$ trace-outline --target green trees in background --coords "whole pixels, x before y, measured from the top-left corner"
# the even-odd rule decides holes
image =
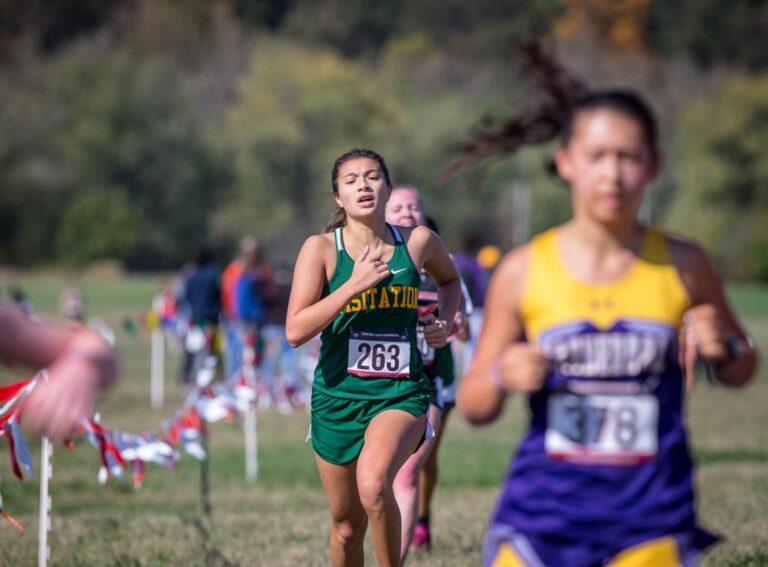
[[[768,51],[765,47],[765,39],[768,35],[768,3],[764,0],[732,0],[726,3],[716,0],[658,0],[653,3],[645,32],[649,44],[663,54],[688,53],[701,65],[732,64],[755,70],[766,69],[768,65]]]
[[[673,150],[653,199],[653,218],[703,241],[732,277],[768,279],[768,231],[760,221],[766,210],[765,148],[768,51],[765,42],[768,0],[740,0],[727,4],[706,0],[537,0],[525,3],[490,0],[343,2],[339,0],[140,0],[61,2],[52,10],[41,0],[0,0],[0,263],[31,265],[54,262],[74,265],[112,257],[138,269],[176,268],[204,242],[231,251],[241,235],[255,232],[268,245],[272,260],[290,262],[306,233],[319,231],[331,211],[329,170],[335,156],[355,146],[373,146],[387,158],[395,179],[421,188],[427,207],[444,228],[449,247],[457,247],[464,233],[477,233],[505,248],[512,244],[512,184],[519,179],[533,187],[532,231],[542,230],[568,214],[568,197],[562,185],[546,173],[545,162],[553,148],[541,148],[466,169],[448,179],[439,176],[454,147],[485,114],[503,116],[536,99],[511,58],[511,38],[545,34],[593,86],[627,85],[643,90],[662,113],[662,146]]]
[[[195,115],[193,106],[177,70],[161,60],[140,58],[128,50],[93,52],[87,44],[83,49],[49,60],[44,75],[18,78],[5,93],[11,103],[3,106],[4,137],[0,152],[0,198],[8,221],[0,235],[3,240],[3,261],[25,265],[55,258],[66,263],[81,263],[115,257],[136,268],[175,267],[205,241],[210,208],[227,185],[227,170]]]
[[[365,0],[296,0],[283,22],[283,30],[291,37],[328,46],[349,57],[378,55],[392,41],[414,34],[422,35],[440,48],[495,57],[500,49],[507,50],[510,37],[548,33],[555,18],[561,12],[558,0],[534,0],[523,3],[498,0],[422,0],[415,2],[404,0],[384,0],[373,3]]]
[[[679,195],[670,212],[668,225],[697,237],[713,254],[726,273],[741,279],[757,279],[768,282],[768,172],[768,77],[757,78],[742,76],[732,80],[713,97],[690,108],[683,120],[681,136],[681,154],[679,164]]]
[[[94,188],[93,190],[77,194],[65,212],[56,235],[57,252],[64,261],[78,265],[105,259],[133,257],[141,241],[143,219],[124,192],[114,188]]]
[[[101,252],[98,257],[84,257],[75,240],[63,236],[81,233],[85,229],[68,226],[66,222],[81,222],[83,202],[92,207],[98,203],[125,203],[124,216],[101,215],[99,225],[90,227],[105,234],[111,231],[132,230],[136,234],[123,240],[117,257],[138,268],[157,266],[171,267],[188,258],[205,242],[209,211],[228,182],[223,160],[217,153],[201,123],[195,118],[193,101],[178,70],[161,59],[146,59],[126,50],[116,53],[98,54],[88,60],[66,61],[55,80],[55,104],[65,110],[61,132],[56,141],[61,168],[66,172],[73,211],[64,217],[60,226],[58,248],[61,259],[67,261],[102,259],[117,251],[90,247],[91,253]],[[100,201],[95,194],[107,194]],[[114,226],[103,226],[110,222],[119,223]]]
[[[50,141],[53,119],[46,103],[46,93],[36,84],[38,77],[17,73],[0,75],[0,262],[26,264],[48,260],[54,256],[51,225],[67,197],[63,192],[60,178],[50,166],[54,150]]]
[[[333,51],[312,49],[287,42],[264,38],[254,45],[249,67],[239,82],[237,99],[228,111],[219,133],[221,143],[232,157],[233,188],[228,198],[217,206],[213,216],[216,235],[233,240],[248,232],[262,233],[265,242],[279,255],[290,255],[309,232],[319,232],[332,210],[330,168],[335,158],[355,145],[377,147],[386,155],[386,147],[396,146],[404,131],[400,122],[402,114],[397,101],[378,81],[375,70],[344,59]]]

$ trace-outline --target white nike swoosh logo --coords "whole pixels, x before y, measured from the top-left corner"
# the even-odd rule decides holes
[[[407,269],[405,268],[400,268],[402,269],[394,270],[390,270],[391,275],[395,275]]]

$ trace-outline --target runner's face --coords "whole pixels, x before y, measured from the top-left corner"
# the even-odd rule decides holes
[[[362,157],[350,159],[341,165],[338,172],[337,183],[338,193],[334,196],[338,205],[344,208],[349,218],[367,218],[379,215],[383,216],[390,190],[378,163],[373,159]]]
[[[386,208],[386,221],[397,226],[411,227],[424,224],[425,220],[420,200],[417,193],[409,189],[401,188],[396,188],[392,192]]]
[[[557,162],[559,172],[571,187],[575,215],[586,215],[600,222],[613,223],[633,222],[647,184],[652,181],[658,171],[658,158],[648,144],[644,127],[639,121],[625,114],[610,109],[597,109],[580,113],[574,120],[573,134],[567,145],[558,151]]]

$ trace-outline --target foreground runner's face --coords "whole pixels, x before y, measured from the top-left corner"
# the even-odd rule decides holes
[[[411,189],[401,188],[396,188],[392,192],[386,208],[386,221],[397,226],[411,227],[424,224],[424,216],[420,200],[417,193]]]
[[[658,160],[646,141],[646,133],[642,124],[635,119],[622,113],[606,109],[599,109],[580,113],[575,120],[573,134],[567,146],[559,150],[557,157],[558,171],[571,187],[575,213],[588,216],[602,222],[632,222],[646,186],[654,178],[658,168]]]
[[[357,218],[375,217],[383,214],[389,192],[389,188],[378,164],[375,160],[363,157],[348,160],[340,166],[337,179],[338,192],[335,196],[338,205],[342,207],[350,217]]]

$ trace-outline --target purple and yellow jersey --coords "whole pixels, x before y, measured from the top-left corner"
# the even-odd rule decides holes
[[[665,235],[646,227],[642,253],[624,276],[608,284],[590,284],[572,277],[563,262],[555,229],[538,236],[531,242],[529,272],[520,310],[527,340],[540,345],[554,366],[542,390],[530,396],[531,425],[512,463],[494,519],[495,525],[507,525],[534,541],[579,542],[570,552],[569,565],[598,563],[635,544],[668,535],[695,531],[692,467],[684,423],[684,377],[678,358],[678,335],[684,313],[690,305],[689,296],[669,255]],[[536,549],[546,564],[547,549]]]

